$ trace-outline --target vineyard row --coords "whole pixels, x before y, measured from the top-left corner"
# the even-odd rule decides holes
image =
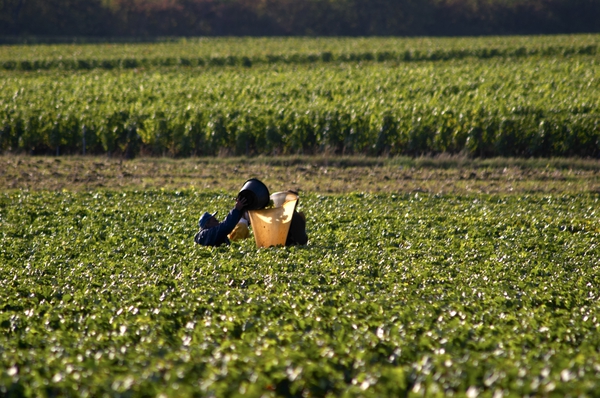
[[[129,69],[149,67],[169,67],[176,66],[193,67],[214,66],[218,67],[227,66],[237,66],[250,67],[263,64],[297,64],[330,63],[371,61],[376,62],[401,62],[458,60],[467,58],[486,59],[499,57],[508,58],[517,58],[537,56],[552,57],[560,56],[565,57],[581,55],[596,55],[598,51],[598,46],[594,44],[584,45],[505,48],[451,48],[447,49],[439,48],[423,50],[415,49],[409,49],[398,51],[379,51],[345,52],[338,53],[330,51],[311,53],[297,52],[291,53],[243,55],[201,56],[196,57],[192,56],[144,57],[88,58],[67,57],[31,59],[8,59],[0,60],[0,69],[25,71],[58,69],[67,70],[114,69]]]
[[[99,70],[72,72],[48,71],[40,73],[5,72],[0,82],[0,151],[27,153],[106,153],[133,156],[140,154],[179,156],[232,154],[241,155],[313,153],[416,155],[442,153],[464,153],[473,156],[600,156],[600,110],[598,65],[594,56],[579,56],[570,58],[541,58],[470,60],[393,64],[388,63],[297,65],[273,67],[235,68],[103,71]]]
[[[392,113],[376,114],[337,111],[305,112],[253,115],[246,112],[236,112],[207,114],[186,112],[171,115],[160,112],[150,115],[133,114],[126,111],[117,111],[101,119],[87,120],[75,114],[50,114],[35,110],[27,115],[1,115],[3,123],[0,127],[0,150],[13,152],[70,154],[105,153],[132,156],[147,154],[177,156],[237,154],[235,155],[322,153],[380,155],[416,155],[442,153],[463,153],[475,156],[583,156],[600,157],[600,114],[553,114],[533,113],[508,117],[492,112],[474,112],[468,115],[459,115],[450,110],[433,116],[433,109],[422,109],[411,114]]]

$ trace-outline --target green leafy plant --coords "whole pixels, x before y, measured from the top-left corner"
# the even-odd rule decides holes
[[[598,275],[600,226],[597,195],[445,196],[354,193],[344,196],[302,195],[301,206],[308,219],[309,244],[304,247],[257,249],[251,239],[220,248],[203,248],[192,243],[198,215],[207,208],[225,213],[233,204],[233,197],[221,191],[146,191],[36,192],[18,191],[0,195],[0,390],[2,395],[251,395],[343,395],[376,396],[459,394],[570,395],[595,393],[599,337]]]
[[[304,154],[420,155],[445,153],[484,157],[498,156],[539,157],[576,156],[595,157],[600,153],[598,125],[597,64],[594,56],[582,55],[574,58],[544,58],[468,60],[406,64],[389,63],[257,66],[251,69],[235,66],[212,69],[200,73],[187,69],[152,69],[137,71],[46,72],[42,73],[8,72],[0,82],[0,149],[9,152],[44,153],[71,153],[148,154],[174,156]]]

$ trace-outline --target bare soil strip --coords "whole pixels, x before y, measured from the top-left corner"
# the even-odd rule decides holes
[[[537,193],[560,194],[600,193],[600,160],[565,159],[535,160],[502,159],[478,160],[463,158],[382,158],[320,157],[198,158],[179,159],[161,158],[143,158],[128,160],[100,157],[38,157],[6,155],[0,157],[0,187],[1,191],[16,190],[85,191],[102,189],[113,190],[184,189],[236,191],[248,177],[259,178],[273,190],[294,190],[327,194],[336,194],[352,192],[389,193],[401,193],[420,192],[434,194],[515,194]]]

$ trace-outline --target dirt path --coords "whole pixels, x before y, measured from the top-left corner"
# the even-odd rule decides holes
[[[520,162],[495,162],[457,161],[453,164],[440,160],[423,161],[352,158],[268,158],[246,159],[197,158],[176,160],[165,158],[143,158],[131,160],[112,159],[103,157],[33,157],[0,155],[0,187],[2,191],[17,189],[40,190],[94,190],[99,189],[122,190],[151,189],[155,188],[176,189],[190,188],[235,191],[241,187],[246,179],[253,177],[259,178],[273,190],[293,189],[308,192],[331,193],[360,192],[420,192],[437,194],[498,193],[600,193],[600,161],[573,161],[570,167],[568,161],[551,162],[545,167],[542,161]]]

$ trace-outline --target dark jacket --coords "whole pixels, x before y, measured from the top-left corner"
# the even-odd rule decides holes
[[[306,222],[304,214],[305,213],[294,211],[291,222],[285,246],[300,245],[307,245],[308,239],[306,232]]]
[[[242,216],[242,212],[234,208],[229,213],[225,219],[218,225],[211,228],[205,228],[200,230],[195,236],[194,241],[198,244],[206,246],[219,246],[223,244],[231,244],[227,236],[227,235],[232,232]]]

